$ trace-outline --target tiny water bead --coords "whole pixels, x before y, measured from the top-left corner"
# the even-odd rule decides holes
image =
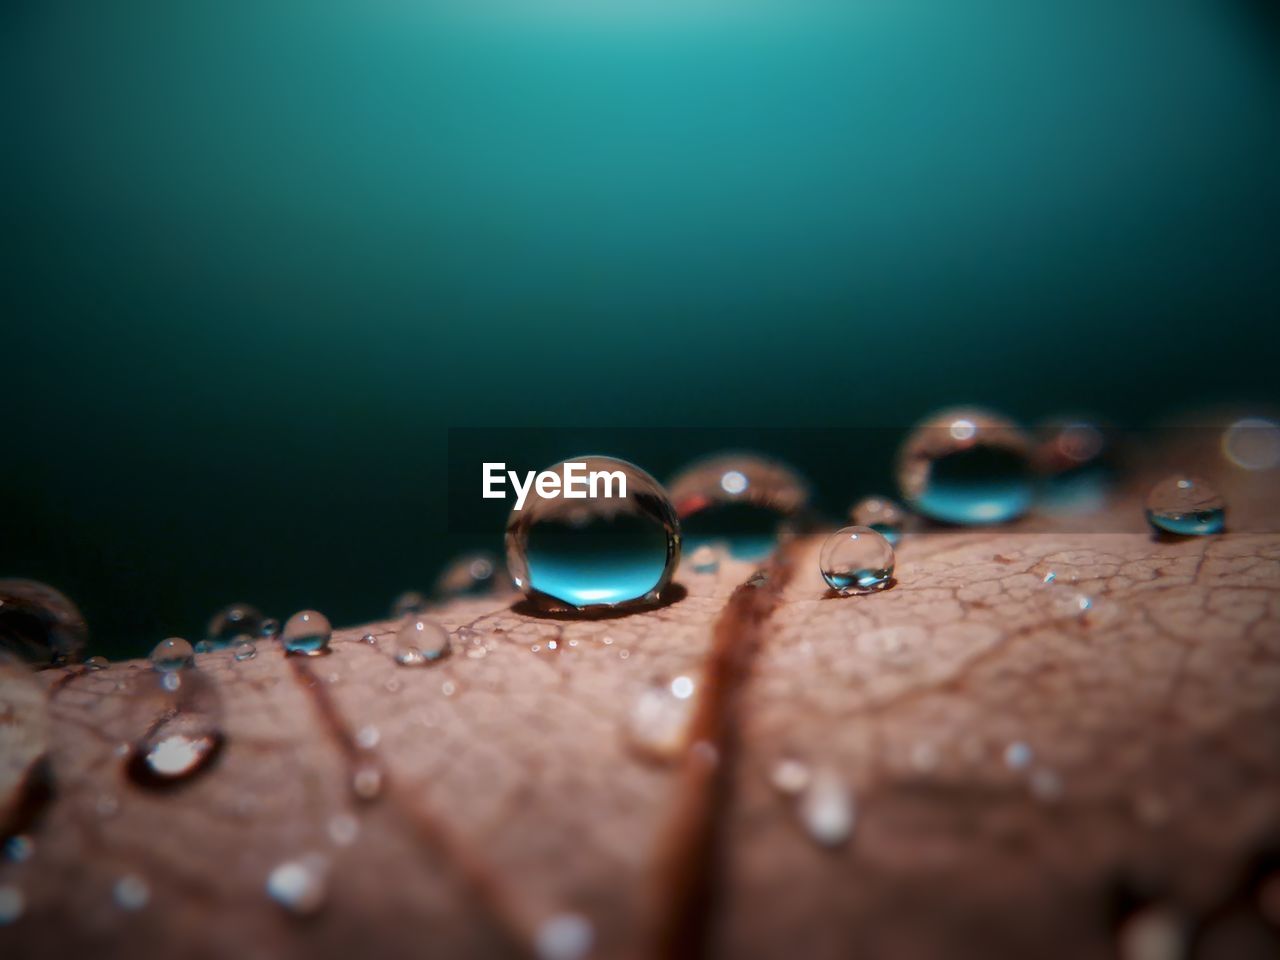
[[[171,637],[159,642],[151,651],[149,659],[155,669],[162,671],[169,671],[182,669],[194,666],[195,661],[193,648],[185,639],[178,637]]]
[[[750,454],[725,453],[698,460],[679,472],[668,485],[679,517],[685,542],[693,549],[703,545],[723,543],[733,558],[758,561],[771,553],[783,531],[807,504],[809,492],[807,483],[791,468],[777,461]]]
[[[259,632],[259,636],[263,638],[272,638],[276,636],[280,629],[280,624],[278,620],[274,618],[267,618],[262,621]]]
[[[393,656],[396,663],[402,666],[422,666],[443,659],[451,651],[449,636],[440,624],[433,620],[418,616],[410,616],[397,631],[395,650]]]
[[[1225,528],[1226,503],[1209,483],[1201,478],[1185,475],[1173,475],[1162,480],[1153,487],[1146,501],[1146,517],[1151,526],[1160,532],[1183,536],[1195,536],[1221,533]]]
[[[265,619],[262,613],[254,606],[243,603],[233,603],[223,608],[211,618],[206,631],[206,638],[216,646],[227,646],[242,636],[256,637],[261,635]]]
[[[298,859],[284,862],[276,866],[268,876],[266,887],[268,895],[289,912],[298,915],[308,915],[317,912],[323,905],[327,895],[328,860],[315,853]]]
[[[642,691],[628,714],[624,734],[627,746],[642,759],[662,763],[676,759],[687,744],[695,703],[695,685],[690,678],[681,676],[668,683],[653,686]]]
[[[868,497],[861,500],[851,508],[849,515],[853,525],[869,528],[882,535],[893,547],[900,541],[907,518],[905,511],[893,501],[882,497]]]
[[[234,660],[238,662],[243,662],[255,658],[257,654],[257,649],[255,644],[250,640],[242,638],[234,643],[232,647]]]
[[[680,557],[680,528],[675,512],[662,487],[648,473],[631,463],[607,457],[592,456],[569,459],[545,472],[557,475],[560,483],[532,486],[522,509],[512,509],[506,529],[507,565],[515,585],[530,599],[552,609],[586,610],[623,607],[658,601],[666,590]],[[559,496],[557,490],[568,489],[565,472],[583,498]],[[602,475],[588,486],[582,480],[594,474]]]
[[[56,666],[81,661],[88,638],[88,631],[83,616],[68,597],[46,584],[24,579],[0,579],[0,651],[7,652],[34,666]]]
[[[113,899],[121,909],[132,912],[144,908],[150,900],[151,891],[146,879],[137,874],[126,874],[118,879],[113,887]]]
[[[797,796],[803,792],[809,784],[812,775],[808,766],[799,760],[791,758],[784,758],[775,763],[769,774],[769,780],[774,789],[787,796]]]
[[[438,577],[434,586],[435,595],[443,599],[465,596],[478,596],[492,591],[497,584],[498,561],[496,557],[486,552],[477,552],[461,556],[449,563]]]
[[[134,781],[146,787],[165,787],[182,781],[205,769],[220,750],[224,737],[221,725],[221,699],[215,684],[198,669],[161,672],[138,703],[145,732],[132,747],[126,768]]]
[[[885,537],[870,528],[857,526],[844,528],[829,536],[820,551],[820,568],[823,577],[831,588],[842,595],[870,593],[885,588],[892,579],[895,563],[894,550]]]
[[[333,629],[329,621],[323,614],[313,610],[305,610],[294,614],[285,624],[280,636],[281,642],[288,655],[319,656],[328,652]]]
[[[898,455],[897,478],[904,498],[913,509],[937,521],[965,526],[1006,522],[1021,516],[1031,506],[1034,488],[1030,441],[1020,428],[1003,417],[979,410],[960,409],[944,411],[931,417],[915,428],[905,441]]]
[[[855,808],[853,796],[846,783],[834,770],[825,767],[816,769],[797,801],[797,814],[804,829],[815,842],[824,847],[836,847],[844,843],[852,833],[855,821]]]

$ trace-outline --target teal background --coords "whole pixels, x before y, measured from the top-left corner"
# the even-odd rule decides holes
[[[343,623],[380,615],[396,590],[423,583],[469,538],[446,532],[445,428],[471,425],[531,426],[529,446],[506,457],[526,470],[531,450],[609,451],[607,426],[906,425],[938,405],[977,400],[1027,418],[1082,408],[1130,425],[1205,401],[1275,401],[1280,293],[1280,37],[1273,5],[1235,0],[1024,2],[427,2],[95,4],[13,0],[0,13],[4,394],[0,575],[34,576],[63,588],[85,608],[99,653],[137,653],[171,632],[195,636],[217,605],[242,598],[280,616],[313,605]],[[860,487],[847,472],[813,477],[819,489]]]

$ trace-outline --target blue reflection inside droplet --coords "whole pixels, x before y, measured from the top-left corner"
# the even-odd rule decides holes
[[[1054,514],[1078,514],[1095,512],[1105,507],[1113,482],[1113,473],[1106,465],[1094,464],[1063,472],[1049,478],[1042,484],[1037,501],[1037,508]]]
[[[534,590],[576,607],[603,604],[618,604],[643,598],[660,583],[668,561],[668,539],[666,529],[648,518],[624,515],[613,518],[594,520],[587,529],[554,522],[543,522],[530,531],[526,556],[529,584]]]
[[[890,579],[891,570],[865,568],[843,574],[837,573],[824,573],[825,578],[830,586],[839,591],[855,588],[862,590],[868,590],[876,588],[884,584]]]
[[[1158,530],[1182,536],[1197,536],[1221,533],[1225,528],[1225,510],[1217,509],[1184,514],[1178,513],[1164,513],[1148,510],[1146,514],[1149,523]]]
[[[1022,515],[1031,505],[1034,489],[1030,471],[1025,459],[1006,451],[980,447],[944,456],[932,463],[927,486],[914,501],[915,508],[933,519],[952,524],[974,525],[1006,522]]]
[[[872,530],[880,534],[892,546],[896,546],[901,539],[902,534],[901,529],[898,525],[885,523],[873,523],[869,525]]]

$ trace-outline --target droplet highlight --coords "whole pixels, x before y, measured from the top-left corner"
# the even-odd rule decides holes
[[[829,536],[821,548],[819,560],[822,577],[833,590],[842,595],[866,594],[883,589],[892,581],[895,564],[894,550],[885,537],[868,527],[847,527]]]
[[[558,490],[574,489],[584,497],[551,496],[553,483],[543,491],[532,486],[522,509],[511,511],[506,530],[507,565],[514,583],[531,600],[550,609],[588,610],[646,604],[659,600],[669,583],[680,556],[680,525],[664,490],[651,476],[633,464],[607,457],[579,457],[560,463],[547,472],[559,476]],[[594,475],[598,478],[593,484],[583,480]],[[567,477],[568,464],[575,464]]]
[[[269,896],[288,911],[296,915],[310,915],[318,911],[324,904],[327,893],[327,861],[321,856],[313,854],[297,860],[287,861],[276,866],[268,876],[266,887]]]
[[[820,768],[814,771],[809,783],[799,798],[797,804],[797,814],[806,833],[819,845],[830,848],[838,847],[848,840],[855,824],[855,807],[852,793],[843,779],[834,771],[828,768]]]
[[[160,673],[158,681],[139,702],[139,713],[147,729],[132,747],[127,764],[127,770],[132,779],[143,787],[160,788],[176,785],[207,768],[220,750],[224,738],[221,726],[221,699],[215,684],[197,669]]]
[[[677,758],[687,746],[695,703],[695,686],[689,677],[678,677],[668,683],[652,686],[641,692],[628,714],[623,737],[629,749],[641,759],[661,763],[669,762]]]
[[[808,502],[809,486],[793,469],[777,461],[750,454],[726,453],[699,460],[686,467],[671,480],[669,487],[686,544],[693,549],[706,545],[723,545],[734,558],[751,561],[763,559],[772,552],[781,536]]]
[[[1225,529],[1226,503],[1206,479],[1180,474],[1165,478],[1154,486],[1146,500],[1146,518],[1155,531],[1182,536],[1195,536],[1217,534]]]
[[[331,624],[323,614],[313,610],[305,610],[294,614],[286,623],[280,635],[281,642],[287,654],[305,656],[318,656],[328,653],[332,632]]]

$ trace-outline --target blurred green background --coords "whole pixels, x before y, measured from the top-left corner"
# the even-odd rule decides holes
[[[938,405],[977,400],[1026,418],[1081,409],[1130,425],[1206,401],[1275,401],[1280,350],[1280,38],[1274,4],[1236,0],[1041,3],[981,2],[427,2],[227,4],[96,4],[11,0],[0,15],[5,386],[0,574],[41,578],[67,591],[85,610],[100,654],[140,653],[165,634],[195,635],[222,602],[247,599],[280,616],[313,605],[343,624],[382,615],[392,592],[427,583],[451,553],[477,538],[446,533],[444,461],[448,426],[529,426],[529,446],[506,459],[609,450],[608,426],[726,426],[906,425]],[[821,471],[813,481],[835,501],[874,483],[885,464]],[[654,473],[698,451],[655,450]]]

